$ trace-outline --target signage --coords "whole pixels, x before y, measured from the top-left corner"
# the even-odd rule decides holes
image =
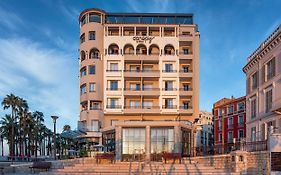
[[[156,37],[144,36],[134,36],[133,39],[135,41],[138,43],[144,43],[148,42],[150,45],[151,41]]]

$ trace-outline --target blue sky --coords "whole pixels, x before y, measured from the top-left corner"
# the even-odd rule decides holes
[[[0,0],[0,99],[2,100],[6,94],[13,93],[24,98],[29,102],[31,110],[38,110],[44,112],[47,126],[52,127],[50,115],[59,115],[58,125],[59,131],[66,123],[76,128],[79,112],[79,81],[78,77],[79,67],[78,59],[79,33],[78,16],[83,9],[95,7],[110,12],[149,12],[194,13],[195,21],[198,25],[201,34],[200,41],[200,109],[210,111],[213,103],[221,98],[233,96],[237,97],[245,95],[245,77],[241,69],[246,63],[247,58],[270,33],[281,23],[281,0],[179,0],[93,0],[24,0]],[[9,112],[0,109],[0,117]]]

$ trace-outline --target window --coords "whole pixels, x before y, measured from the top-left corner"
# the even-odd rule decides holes
[[[218,110],[218,116],[222,116],[222,109],[220,107]]]
[[[90,110],[97,110],[101,109],[100,104],[100,102],[92,101],[90,101]]]
[[[222,122],[221,118],[218,122],[219,131],[220,130],[222,130]]]
[[[133,100],[131,101],[130,102],[130,108],[140,108],[141,107],[140,103],[141,105],[140,101],[137,101]]]
[[[153,84],[143,84],[143,90],[152,90],[153,88]]]
[[[189,102],[185,101],[184,103],[183,101],[183,109],[189,109]]]
[[[133,84],[130,84],[130,90],[136,91],[140,91],[141,89],[141,85],[139,83],[135,84],[131,83]]]
[[[189,84],[183,84],[183,90],[185,91],[189,91]]]
[[[89,40],[95,40],[95,31],[89,31]]]
[[[173,72],[173,65],[171,64],[165,64],[165,72]]]
[[[153,102],[151,101],[144,101],[143,104],[143,108],[147,109],[151,109],[153,106]]]
[[[183,50],[183,54],[186,55],[190,54],[189,53],[189,49],[188,48],[184,48]]]
[[[173,81],[165,81],[165,91],[172,91],[173,89]]]
[[[118,90],[118,81],[110,81],[110,90]]]
[[[228,119],[228,127],[229,129],[233,128],[233,119],[234,118],[230,117]]]
[[[81,19],[80,23],[82,27],[85,23],[86,25],[86,16],[84,15]]]
[[[83,33],[80,37],[80,43],[86,42],[85,41],[85,33]]]
[[[118,108],[118,99],[116,98],[112,98],[111,97],[110,102],[109,108],[116,109],[114,108]]]
[[[270,60],[266,65],[266,76],[267,80],[269,80],[273,77],[275,72],[274,71],[274,65],[273,61],[275,59]]]
[[[95,90],[95,83],[90,83],[89,86],[89,92],[94,92]]]
[[[244,102],[238,103],[238,107],[237,105],[238,111],[243,111],[244,109],[244,103],[242,103]]]
[[[169,109],[173,109],[173,99],[165,99],[165,108]]]
[[[86,84],[85,84],[80,87],[80,91],[81,95],[86,93],[87,91]]]
[[[222,139],[222,133],[219,133],[219,140],[221,143]]]
[[[118,63],[110,63],[110,71],[118,71]]]
[[[100,14],[98,14],[90,13],[89,16],[89,22],[94,22],[101,23],[101,18]]]
[[[95,66],[89,66],[89,74],[95,74]]]
[[[122,131],[122,153],[125,154],[140,154],[144,153],[145,149],[145,128],[123,128]]]
[[[80,77],[86,76],[86,67],[83,67],[80,71]]]
[[[243,130],[239,130],[238,133],[238,137],[239,139],[244,138],[244,131]]]
[[[232,143],[233,141],[233,133],[234,132],[230,131],[228,133],[228,143]]]
[[[228,109],[228,114],[232,114],[234,111],[234,106],[232,105],[233,106],[229,106]]]
[[[256,141],[256,127],[252,127],[254,128],[251,128],[251,141]]]
[[[111,120],[111,126],[115,126],[118,121],[119,120]]]
[[[172,153],[174,150],[174,129],[172,128],[151,128],[151,153],[160,153],[167,152]]]
[[[238,126],[243,126],[244,124],[244,116],[243,115],[239,115],[238,118]]]
[[[251,102],[251,118],[255,118],[256,116],[256,99],[252,99]]]
[[[252,90],[256,89],[258,84],[258,73],[257,72],[253,74],[252,77]]]
[[[99,121],[97,120],[92,120],[91,123],[91,130],[97,132],[99,131]]]
[[[183,66],[183,72],[187,73],[188,71],[189,73],[189,67],[187,66]]]
[[[266,114],[268,111],[269,113],[272,107],[272,89],[268,90],[265,94],[265,110]]]

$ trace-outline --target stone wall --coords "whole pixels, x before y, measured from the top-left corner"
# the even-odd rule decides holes
[[[191,160],[192,162],[209,166],[212,166],[217,169],[223,169],[227,172],[237,172],[242,174],[246,174],[263,175],[269,174],[270,170],[269,161],[269,153],[266,151],[262,151],[258,152],[247,152],[239,153],[233,152],[229,154],[220,155],[208,156],[192,157]]]

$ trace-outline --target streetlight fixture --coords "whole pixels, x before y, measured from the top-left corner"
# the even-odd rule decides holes
[[[56,161],[56,120],[60,117],[56,116],[51,116],[52,120],[53,118],[54,128],[54,133],[53,137],[54,143],[54,158]]]

